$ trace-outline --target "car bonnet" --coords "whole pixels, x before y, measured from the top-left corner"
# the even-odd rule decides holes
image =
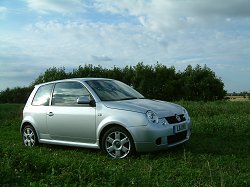
[[[151,110],[155,112],[161,119],[161,117],[172,116],[176,114],[182,114],[183,112],[183,107],[173,103],[163,101],[146,99],[134,99],[130,100],[112,101],[108,101],[102,102],[106,107],[114,109],[131,111],[135,112],[146,113],[146,111]]]

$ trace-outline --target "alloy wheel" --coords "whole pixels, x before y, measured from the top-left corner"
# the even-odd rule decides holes
[[[26,126],[25,128],[24,126],[23,133],[23,142],[25,146],[29,146],[31,147],[35,145],[37,141],[36,133],[35,133],[34,129],[30,126]]]
[[[130,154],[132,152],[133,152],[134,147],[133,144],[132,139],[128,132],[127,132],[121,128],[114,128],[105,133],[104,137],[103,148],[108,154],[109,155],[114,158],[123,158]]]

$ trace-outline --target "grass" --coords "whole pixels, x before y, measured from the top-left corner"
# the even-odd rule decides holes
[[[204,186],[250,186],[250,118],[250,102],[183,102],[179,103],[187,108],[193,121],[192,136],[189,142],[182,146],[164,151],[140,154],[124,159],[111,159],[99,150],[77,148],[47,145],[41,145],[33,148],[23,147],[21,137],[19,130],[21,118],[22,105],[14,105],[10,104],[0,105],[0,186],[118,186]]]
[[[226,100],[227,99],[230,101],[241,101],[245,102],[246,101],[250,101],[250,100],[249,96],[226,96]]]

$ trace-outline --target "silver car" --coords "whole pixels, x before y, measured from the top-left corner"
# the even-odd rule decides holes
[[[186,109],[179,105],[163,101],[146,99],[139,93],[129,86],[117,80],[100,78],[77,78],[50,82],[35,86],[23,110],[23,118],[21,126],[21,131],[24,145],[29,146],[33,146],[39,143],[43,143],[90,148],[100,148],[110,156],[116,158],[123,158],[135,152],[146,152],[166,149],[186,142],[190,138],[191,132],[191,121]]]

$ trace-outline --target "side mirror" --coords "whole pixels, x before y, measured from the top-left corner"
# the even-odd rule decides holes
[[[77,100],[77,104],[89,104],[91,106],[95,106],[95,101],[93,99],[89,99],[89,97],[85,96],[81,97],[80,96]]]

